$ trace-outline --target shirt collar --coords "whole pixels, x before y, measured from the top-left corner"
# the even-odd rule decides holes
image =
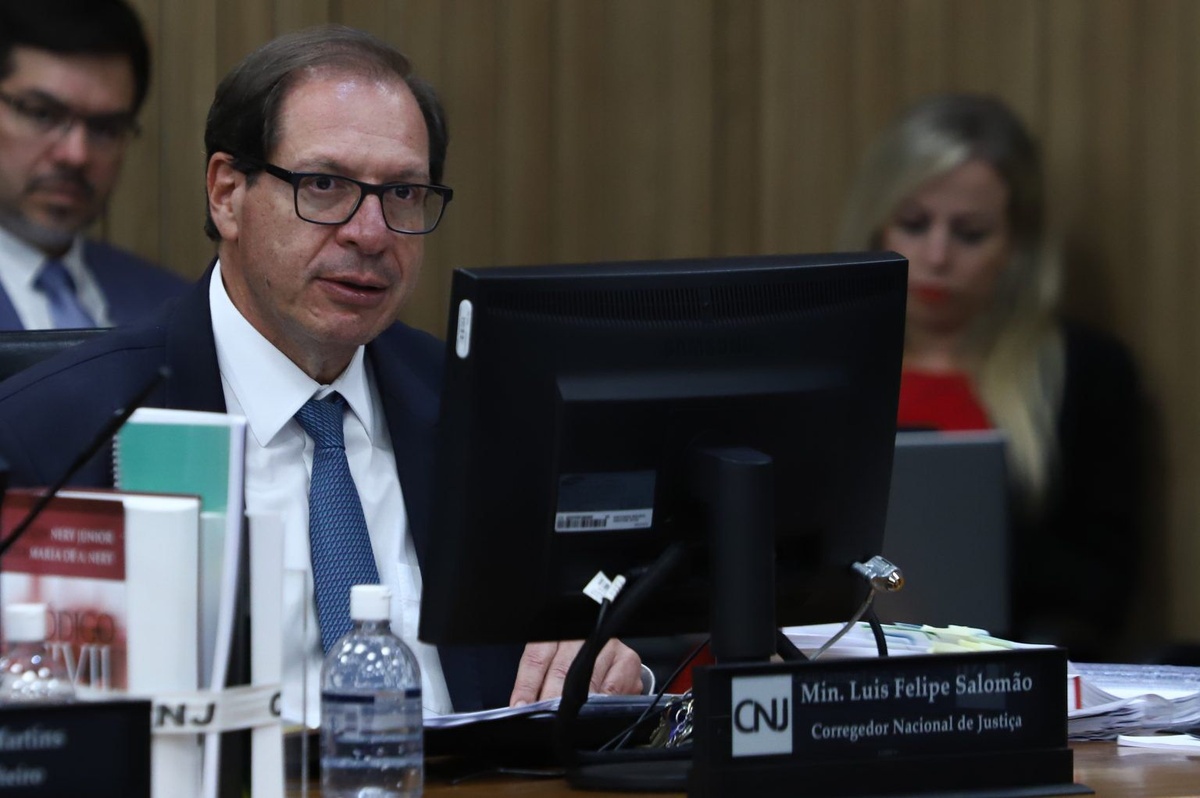
[[[260,445],[265,446],[280,432],[307,400],[315,396],[321,398],[335,391],[340,393],[369,436],[374,435],[373,408],[365,363],[365,347],[359,346],[348,366],[330,385],[322,385],[311,378],[256,330],[232,303],[221,280],[221,268],[219,260],[213,269],[209,292],[212,321],[220,372],[241,405],[250,430]]]
[[[48,259],[47,255],[38,248],[19,238],[7,229],[0,227],[0,262],[5,263],[5,270],[16,277],[20,284],[32,290],[42,264]],[[81,236],[75,236],[68,251],[59,258],[75,282],[77,293],[81,283],[88,279],[83,256],[83,242]]]

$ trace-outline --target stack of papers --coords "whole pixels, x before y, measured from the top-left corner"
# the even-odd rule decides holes
[[[426,711],[424,715],[424,728],[429,729],[443,729],[496,720],[525,716],[529,717],[551,715],[557,711],[561,699],[554,698],[528,704],[518,708],[506,707],[442,715]],[[588,718],[635,715],[655,702],[654,695],[617,695],[591,694],[580,710],[580,717]],[[664,703],[674,696],[666,695],[658,703]]]
[[[1118,744],[1146,748],[1163,751],[1181,752],[1193,756],[1200,754],[1200,738],[1195,734],[1182,734],[1126,735],[1118,735]]]
[[[1200,668],[1154,665],[1070,663],[1068,679],[1068,737],[1073,740],[1119,739],[1122,744],[1161,747],[1169,740],[1158,733],[1164,731],[1180,731],[1200,726]],[[1169,746],[1175,748],[1188,741],[1180,740]],[[1200,739],[1196,746],[1186,745],[1200,750]],[[1126,739],[1136,735],[1145,739]]]
[[[887,646],[889,656],[948,653],[1040,647],[994,637],[984,630],[965,626],[936,627],[916,624],[895,623],[881,625]],[[878,653],[874,635],[868,622],[859,622],[821,655],[821,659],[867,657],[877,657]],[[810,657],[842,629],[842,623],[786,627],[782,630],[793,644]]]

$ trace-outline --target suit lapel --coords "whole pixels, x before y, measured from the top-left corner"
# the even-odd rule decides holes
[[[367,347],[367,354],[376,379],[393,448],[410,530],[413,536],[419,563],[424,563],[432,520],[432,481],[435,425],[438,411],[438,387],[416,376],[407,362],[409,347],[402,336],[386,333]]]
[[[5,291],[0,287],[0,330],[20,330],[24,329],[23,324],[15,310],[10,299]]]
[[[165,407],[216,412],[227,412],[216,353],[209,302],[209,287],[213,269],[211,264],[204,276],[173,306],[171,314],[165,323],[165,362],[171,372],[167,381]]]

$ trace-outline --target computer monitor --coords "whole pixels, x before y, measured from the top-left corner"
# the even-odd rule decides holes
[[[847,619],[868,590],[851,566],[881,553],[895,434],[905,309],[907,262],[895,253],[853,253],[460,269],[454,273],[435,474],[434,530],[424,566],[420,639],[437,644],[477,644],[582,638],[595,628],[598,606],[582,591],[597,572],[636,581],[669,546],[683,551],[683,562],[623,625],[621,635],[646,636],[711,631],[714,620],[765,615],[770,627]],[[709,565],[715,546],[717,567],[740,558],[752,528],[765,531],[768,560],[747,584],[731,585]],[[767,478],[739,476],[703,459],[715,449],[748,459]],[[709,499],[723,491],[735,497],[720,513]],[[750,609],[729,606],[745,593],[758,595]]]

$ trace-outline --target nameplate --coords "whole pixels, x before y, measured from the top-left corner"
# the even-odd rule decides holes
[[[150,702],[142,700],[84,701],[67,704],[0,705],[0,798],[60,798],[67,795],[83,798],[150,798]]]
[[[755,794],[769,795],[775,781],[793,790],[801,777],[835,788],[833,793],[850,795],[913,792],[933,788],[986,789],[1048,785],[1072,787],[1071,753],[1066,744],[1066,651],[1047,648],[972,653],[699,668],[695,675],[694,784],[701,777],[720,783],[723,775],[739,779],[743,788],[756,783],[755,775],[767,774]],[[890,787],[853,785],[874,773],[892,775]],[[724,795],[705,787],[689,791],[694,795]],[[910,772],[915,780],[897,782],[896,775]]]

